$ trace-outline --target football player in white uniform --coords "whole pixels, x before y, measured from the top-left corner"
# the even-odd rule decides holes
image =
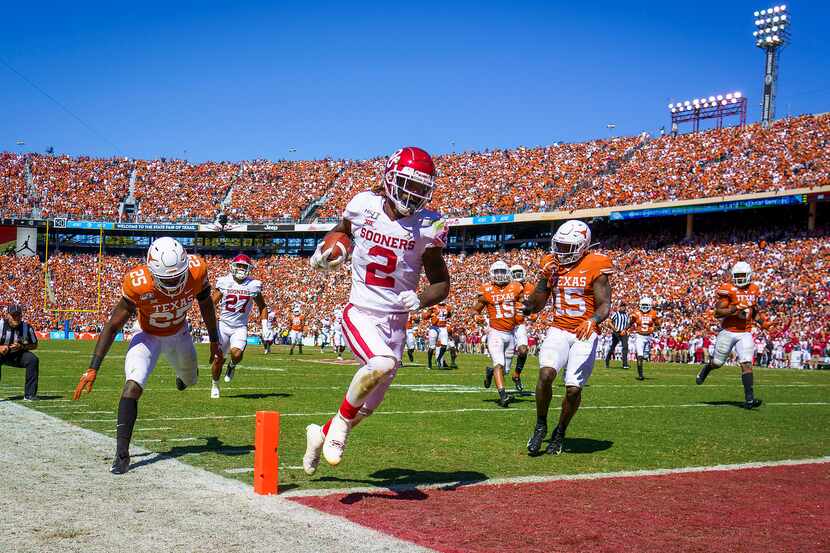
[[[261,326],[265,327],[267,323],[268,310],[261,293],[262,281],[249,277],[255,266],[250,257],[244,254],[238,254],[230,263],[230,273],[219,278],[212,293],[214,304],[220,307],[219,331],[220,337],[220,346],[224,354],[230,356],[224,380],[229,383],[233,378],[236,366],[241,362],[247,343],[247,331],[248,319],[254,302],[259,310]],[[222,368],[221,364],[212,367],[212,379],[211,398],[220,398],[219,379]]]
[[[341,361],[343,360],[343,354],[345,350],[346,344],[345,336],[344,336],[342,328],[343,316],[343,311],[342,307],[338,305],[333,311],[333,320],[334,322],[333,327],[334,331],[333,336],[333,347],[338,354],[337,359]]]
[[[349,301],[343,312],[343,331],[353,353],[362,365],[355,374],[336,414],[322,426],[311,424],[306,428],[307,448],[302,462],[305,472],[310,475],[316,471],[321,454],[331,466],[338,465],[341,461],[350,431],[380,404],[401,362],[405,336],[405,326],[410,312],[437,304],[448,296],[450,285],[450,276],[442,255],[447,233],[446,223],[437,213],[424,209],[432,195],[436,174],[434,163],[426,151],[414,147],[404,147],[388,157],[383,176],[383,193],[371,191],[361,192],[347,204],[340,222],[331,231],[346,233],[353,241],[351,261],[352,286]],[[329,261],[330,250],[323,251],[321,242],[310,261],[311,266],[320,270],[329,270],[343,263],[345,255]],[[429,284],[420,294],[416,293],[423,268]]]
[[[269,309],[266,318],[262,320],[261,337],[263,342],[264,354],[266,355],[270,353],[271,346],[274,340],[277,331],[275,327],[276,321],[276,313],[271,309]]]
[[[325,353],[325,348],[328,344],[331,334],[331,322],[328,317],[324,317],[320,322],[321,328],[321,334],[320,349],[321,353]]]

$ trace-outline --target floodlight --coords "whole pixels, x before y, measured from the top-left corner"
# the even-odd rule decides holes
[[[761,10],[760,15],[762,16],[766,15],[766,10]]]
[[[716,97],[718,101],[722,100],[723,98],[723,96],[721,95],[717,95],[717,97]]]
[[[686,101],[682,103],[686,106],[689,106],[691,104],[690,101]]]
[[[735,92],[734,95],[735,98],[740,98],[742,97],[742,93],[740,92]]]

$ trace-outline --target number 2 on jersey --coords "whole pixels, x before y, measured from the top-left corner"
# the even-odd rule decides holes
[[[395,280],[391,275],[396,270],[398,259],[396,253],[390,249],[376,245],[369,249],[368,254],[374,256],[385,258],[386,262],[385,264],[374,262],[367,264],[365,281],[367,285],[388,288],[394,288],[395,284]],[[379,276],[379,274],[386,276]]]

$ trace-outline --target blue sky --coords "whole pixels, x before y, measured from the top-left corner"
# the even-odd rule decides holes
[[[764,54],[753,45],[753,10],[773,6],[762,2],[437,2],[414,3],[364,2],[311,3],[295,2],[137,2],[115,8],[106,2],[3,3],[4,30],[0,35],[0,150],[19,150],[14,141],[24,139],[26,151],[44,151],[48,146],[73,155],[155,157],[172,156],[193,160],[306,159],[326,157],[363,158],[385,154],[403,144],[416,144],[436,153],[589,139],[608,136],[607,123],[616,124],[615,134],[632,134],[668,125],[667,102],[739,89],[750,98],[750,121],[758,120]],[[830,111],[830,43],[825,36],[830,4],[824,1],[791,2],[793,43],[783,51],[777,115]],[[3,61],[70,110],[83,124],[10,70]]]

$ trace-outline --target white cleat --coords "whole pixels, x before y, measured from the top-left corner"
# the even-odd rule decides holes
[[[215,399],[220,397],[220,390],[218,386],[214,383],[212,386],[211,391],[211,399]]]
[[[342,456],[348,439],[348,435],[351,429],[351,423],[344,418],[338,412],[333,418],[323,445],[323,456],[331,466],[336,466],[341,462]]]
[[[322,432],[322,427],[316,424],[309,424],[306,428],[306,435],[307,445],[305,453],[303,457],[303,469],[307,475],[313,475],[318,467],[325,438]]]
[[[342,356],[338,356],[337,359],[337,360],[342,361],[343,361],[343,357]]]

